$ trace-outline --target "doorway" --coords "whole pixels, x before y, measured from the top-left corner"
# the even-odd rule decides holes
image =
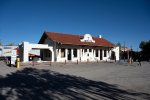
[[[46,49],[42,49],[40,53],[41,53],[41,60],[46,61],[51,61],[52,59],[52,52],[50,50]]]
[[[114,60],[116,59],[115,52],[113,50],[111,54],[111,59]]]
[[[71,60],[71,49],[68,49],[68,60]]]
[[[102,48],[101,50],[100,48],[100,60],[103,60]]]

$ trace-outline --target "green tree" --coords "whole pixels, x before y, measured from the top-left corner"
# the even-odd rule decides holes
[[[141,41],[140,45],[139,46],[140,50],[141,48],[141,53],[143,57],[144,60],[150,60],[150,40],[148,41]]]
[[[121,43],[119,42],[115,45],[121,47]]]
[[[0,42],[0,46],[2,46],[3,45],[1,41]]]

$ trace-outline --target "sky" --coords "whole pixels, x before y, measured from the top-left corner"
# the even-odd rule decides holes
[[[150,40],[150,0],[0,0],[0,41],[5,45],[12,43],[17,44],[23,41],[28,41],[32,43],[38,43],[44,31],[51,32],[58,32],[70,34],[75,34],[79,35],[90,34],[93,36],[97,37],[100,35],[115,44],[119,42],[123,46],[125,41],[125,45],[130,48],[131,46],[135,51],[139,50],[139,45],[141,41],[145,41]]]

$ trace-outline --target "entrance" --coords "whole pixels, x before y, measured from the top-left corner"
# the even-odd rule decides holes
[[[103,60],[103,58],[102,55],[103,57],[102,50],[103,49],[100,49],[100,60]]]
[[[71,49],[68,49],[68,60],[71,60]]]
[[[47,49],[43,49],[42,51],[41,49],[41,59],[44,61],[51,61],[52,59],[52,52],[51,51]]]
[[[116,59],[115,54],[115,52],[113,50],[111,54],[111,59],[114,60]]]

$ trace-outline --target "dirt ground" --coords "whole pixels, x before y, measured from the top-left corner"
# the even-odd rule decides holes
[[[141,100],[150,100],[150,62],[142,62],[142,66],[138,66],[138,62],[135,62],[131,65],[125,62],[113,63],[106,62],[92,63],[78,63],[80,64],[72,63],[66,63],[68,64],[60,63],[52,63],[52,65],[41,65],[43,64],[33,66],[29,65],[30,66],[21,66],[18,70],[14,67],[10,67],[6,66],[4,62],[0,62],[0,100],[19,100],[17,99],[30,100],[34,99],[41,100],[81,100],[79,99],[86,100]]]

